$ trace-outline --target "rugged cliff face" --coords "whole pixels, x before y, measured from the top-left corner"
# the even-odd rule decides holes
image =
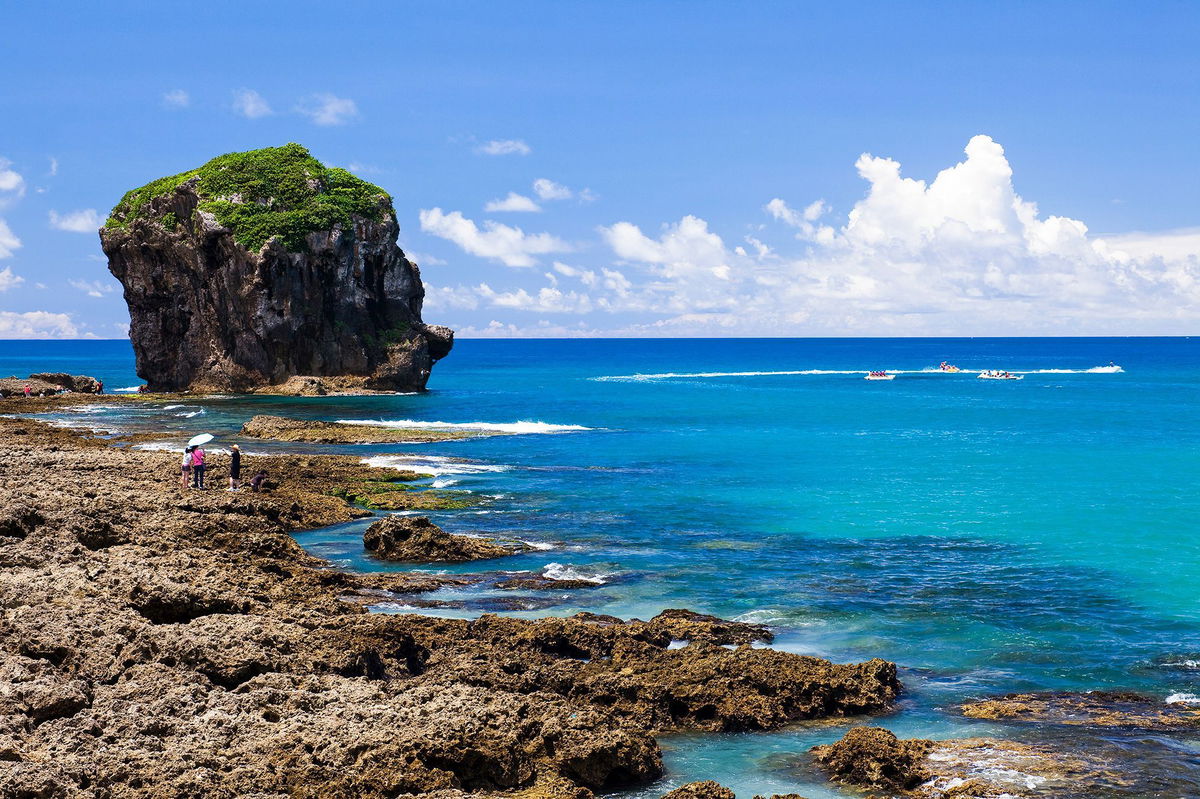
[[[424,292],[418,269],[396,245],[398,227],[388,194],[340,169],[328,169],[296,143],[280,147],[219,156],[198,169],[161,179],[124,195],[99,234],[111,273],[121,282],[129,309],[138,372],[152,390],[245,391],[282,384],[297,376],[324,378],[328,387],[391,390],[422,390],[434,362],[450,352],[454,334],[449,328],[425,325],[420,318]]]

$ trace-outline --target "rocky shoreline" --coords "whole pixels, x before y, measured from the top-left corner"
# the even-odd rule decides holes
[[[386,427],[381,425],[351,424],[311,420],[304,420],[268,415],[256,415],[244,424],[240,432],[244,436],[288,442],[297,442],[331,444],[389,443],[420,443],[477,438],[494,434],[485,432],[420,428],[406,428]]]
[[[345,485],[377,478],[351,457],[261,458],[276,485],[268,494],[182,491],[174,454],[114,448],[107,441],[23,419],[0,418],[0,589],[3,691],[0,702],[0,795],[7,797],[197,796],[386,797],[416,794],[447,799],[460,796],[583,797],[618,786],[648,783],[663,773],[655,732],[769,730],[799,720],[886,711],[901,690],[894,665],[878,659],[850,666],[750,645],[770,637],[764,629],[675,610],[644,623],[587,614],[533,621],[484,615],[475,621],[367,613],[364,598],[430,590],[440,579],[424,575],[343,573],[303,551],[289,533],[356,519],[369,513],[336,496]]]

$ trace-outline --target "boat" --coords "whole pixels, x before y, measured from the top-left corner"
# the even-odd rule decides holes
[[[955,366],[944,361],[939,365],[939,370],[943,372],[952,373],[957,373],[962,371],[959,367]]]
[[[991,370],[984,370],[979,373],[978,378],[981,379],[1004,380],[1022,380],[1024,375],[1015,375],[1008,372],[1004,372]]]
[[[885,371],[872,371],[867,374],[865,378],[867,380],[887,380],[889,381],[894,379],[896,375],[889,374]]]

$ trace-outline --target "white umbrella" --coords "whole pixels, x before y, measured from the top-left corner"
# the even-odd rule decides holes
[[[212,434],[202,433],[191,438],[187,443],[187,447],[199,446],[207,443],[215,438]]]

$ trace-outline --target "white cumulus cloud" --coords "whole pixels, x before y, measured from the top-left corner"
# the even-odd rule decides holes
[[[77,233],[96,233],[103,221],[96,209],[83,209],[60,214],[52,209],[49,213],[50,226],[58,230]]]
[[[477,153],[494,156],[515,154],[524,156],[532,153],[532,149],[524,140],[514,139],[506,140],[492,140],[474,148]]]
[[[19,313],[0,310],[0,338],[20,339],[71,338],[79,335],[77,327],[73,323],[69,314],[38,311]]]
[[[357,105],[353,99],[339,97],[329,93],[317,93],[305,98],[298,107],[299,112],[309,117],[314,124],[322,126],[333,126],[345,124],[358,117],[359,113]]]
[[[25,279],[13,273],[10,267],[0,270],[0,292],[4,292],[19,285],[24,282]]]
[[[491,200],[485,206],[484,211],[489,212],[539,212],[543,209],[530,198],[510,191],[505,198]]]
[[[499,261],[511,267],[524,267],[536,265],[536,255],[570,251],[570,247],[566,242],[548,233],[527,234],[519,228],[505,225],[489,220],[483,222],[481,227],[457,211],[446,213],[439,208],[421,210],[419,216],[421,228],[424,232],[449,240],[470,254]]]
[[[242,88],[234,91],[232,107],[235,112],[249,119],[256,119],[270,115],[274,112],[264,97],[255,90],[247,88]]]

